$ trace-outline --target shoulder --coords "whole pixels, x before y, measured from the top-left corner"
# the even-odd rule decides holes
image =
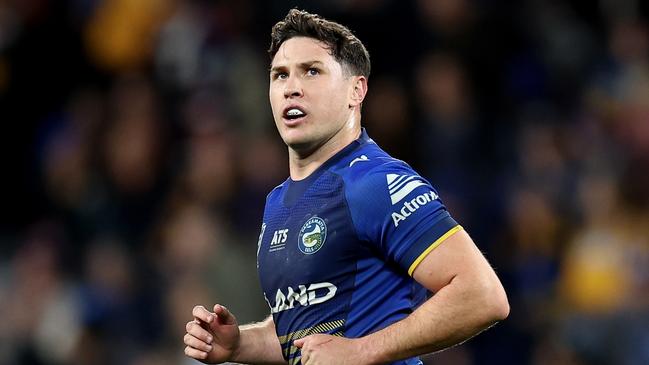
[[[341,162],[333,172],[340,176],[344,182],[346,195],[349,203],[365,205],[386,204],[392,205],[394,199],[398,199],[399,195],[422,185],[430,185],[417,172],[405,162],[391,156],[374,144],[351,154]]]
[[[266,197],[266,201],[267,203],[279,198],[281,195],[281,193],[285,187],[287,183],[287,179],[285,181],[278,185],[269,192]]]
[[[349,153],[340,160],[331,171],[339,175],[346,180],[352,180],[356,181],[364,179],[373,174],[378,173],[392,169],[407,169],[412,171],[412,168],[405,162],[391,156],[372,141]]]

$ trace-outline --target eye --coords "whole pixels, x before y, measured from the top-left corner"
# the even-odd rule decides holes
[[[309,68],[307,71],[307,75],[310,76],[314,76],[319,75],[319,70],[316,68]]]
[[[288,74],[285,72],[274,72],[272,75],[272,79],[275,80],[284,80],[288,78]]]

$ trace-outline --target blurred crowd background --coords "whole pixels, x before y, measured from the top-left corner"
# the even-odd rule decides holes
[[[0,0],[0,160],[2,172],[0,197],[0,364],[35,365],[135,365],[195,363],[183,356],[183,329],[195,304],[225,303],[243,323],[262,319],[269,313],[256,280],[255,254],[265,195],[288,176],[286,150],[275,130],[267,98],[269,29],[294,5],[348,25],[366,45],[374,63],[362,120],[370,135],[391,154],[409,162],[434,184],[455,218],[464,225],[500,275],[510,297],[510,318],[464,345],[425,359],[426,364],[649,364],[649,3],[639,0],[560,1],[414,0],[211,1],[195,0]]]

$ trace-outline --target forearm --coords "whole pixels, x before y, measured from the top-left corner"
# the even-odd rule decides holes
[[[507,316],[508,306],[501,286],[493,287],[484,287],[485,283],[475,283],[466,278],[456,277],[446,286],[441,289],[431,298],[424,303],[408,317],[380,331],[359,339],[362,343],[362,348],[368,351],[367,358],[371,359],[371,363],[383,363],[411,357],[441,350],[464,341],[492,325],[497,321]]]
[[[281,351],[281,346],[277,337],[274,324],[272,317],[269,317],[262,322],[240,326],[240,339],[239,348],[234,355],[233,361],[238,363],[251,364],[286,364]]]

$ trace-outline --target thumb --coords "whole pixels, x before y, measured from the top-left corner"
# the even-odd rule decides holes
[[[216,314],[218,319],[218,322],[223,325],[232,325],[236,324],[236,319],[227,308],[222,305],[218,304],[215,304],[213,310],[214,310],[214,314]]]
[[[297,347],[298,348],[302,348],[306,340],[306,338],[302,338],[293,341],[293,345]]]

